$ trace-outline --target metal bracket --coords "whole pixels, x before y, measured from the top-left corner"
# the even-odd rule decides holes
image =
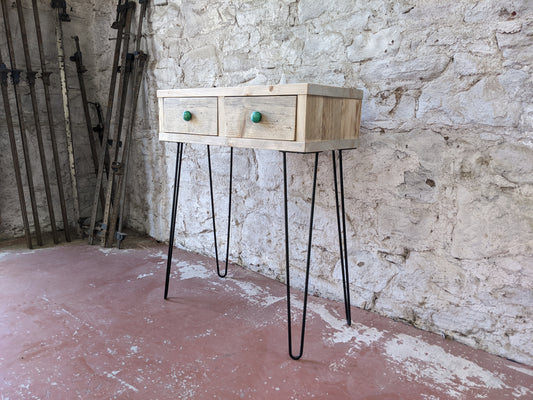
[[[113,29],[118,29],[125,24],[125,17],[128,9],[133,8],[131,9],[135,9],[136,5],[136,3],[132,1],[126,1],[126,2],[122,4],[122,0],[119,0],[119,4],[117,6],[117,14],[116,18],[111,27]]]
[[[77,36],[73,36],[72,39],[74,39],[76,44],[76,51],[73,56],[69,58],[70,60],[76,63],[77,71],[78,74],[82,74],[86,72],[87,72],[87,68],[83,65],[82,59],[82,55],[79,43],[79,37]]]
[[[51,82],[50,81],[50,77],[52,73],[47,71],[46,72],[42,72],[40,75],[40,77],[42,80],[44,85],[49,86],[50,86]]]
[[[77,51],[73,56],[69,57],[70,61],[75,62],[77,67],[77,73],[83,73],[87,72],[87,70],[85,66],[83,66],[82,61],[82,57],[81,53]]]
[[[0,65],[0,84],[3,86],[7,86],[8,84],[8,76],[10,71],[3,62]]]
[[[51,3],[51,7],[54,9],[61,9],[62,11],[63,12],[58,14],[61,21],[65,22],[69,22],[71,20],[69,15],[67,13],[66,8],[67,10],[67,5],[65,0],[52,0]]]
[[[55,9],[60,8],[66,9],[66,1],[64,0],[52,0],[51,3],[51,7]]]
[[[113,163],[112,161],[111,168],[112,170],[115,175],[123,175],[124,173],[124,167],[123,163],[115,161]]]
[[[27,71],[26,74],[26,79],[28,83],[30,86],[34,86],[35,84],[37,72],[31,71]]]
[[[108,145],[111,146],[112,146],[114,141],[112,140],[114,139],[108,139],[107,142]],[[122,147],[122,141],[119,141],[118,144],[119,147]]]
[[[118,241],[122,241],[126,238],[127,234],[122,232],[118,232],[118,230],[115,235],[115,237]]]
[[[102,111],[101,106],[98,102],[89,102],[89,104],[93,105],[95,108],[97,113],[98,121],[98,125],[97,125],[93,127],[93,131],[97,133],[101,144],[102,140],[102,139],[104,127],[103,115]]]
[[[12,71],[11,69],[11,75],[12,81],[15,86],[19,84],[21,79],[21,70],[17,70],[13,69]]]

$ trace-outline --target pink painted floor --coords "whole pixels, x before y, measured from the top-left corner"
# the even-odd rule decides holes
[[[363,399],[367,400],[506,399],[533,400],[533,369],[462,345],[356,308],[352,308],[353,326],[345,326],[342,303],[311,297],[303,360],[293,361],[287,355],[285,285],[232,265],[227,279],[215,277],[213,259],[175,250],[169,300],[163,300],[166,259],[166,246],[144,238],[127,238],[125,250],[103,249],[80,241],[29,251],[16,242],[0,244],[0,399]]]

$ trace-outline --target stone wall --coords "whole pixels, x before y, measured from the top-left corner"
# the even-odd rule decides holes
[[[176,145],[158,142],[156,89],[309,82],[364,89],[362,134],[357,150],[344,152],[352,302],[356,305],[533,366],[533,161],[533,86],[531,66],[533,59],[533,5],[529,0],[441,1],[349,1],[321,2],[312,0],[204,1],[158,1],[150,10],[143,47],[151,56],[148,76],[141,96],[129,186],[129,225],[160,240],[168,240]],[[231,260],[276,279],[284,280],[282,185],[281,156],[278,152],[235,149]],[[186,145],[175,245],[213,256],[206,153],[205,146]],[[329,154],[321,154],[310,284],[314,294],[341,300],[342,294]],[[313,156],[289,155],[292,275],[293,286],[303,286]],[[90,84],[103,105],[106,100],[113,31],[109,27],[115,7],[108,2],[93,0],[91,8],[86,2],[71,2],[74,12],[86,4],[77,29],[85,22],[94,28],[83,39],[87,46],[94,46],[94,58],[84,62],[96,71]],[[229,149],[212,149],[220,250],[225,244]],[[1,181],[1,235],[20,234],[21,228],[11,210],[17,206],[13,183]],[[80,161],[86,170],[87,197],[92,198],[89,163]],[[83,122],[81,108],[73,112]],[[2,157],[2,172],[10,160]],[[71,70],[71,86],[77,83]]]
[[[362,88],[364,92],[362,136],[357,150],[345,152],[346,186],[352,300],[356,306],[399,319],[488,351],[533,365],[533,153],[532,63],[533,59],[533,4],[528,1],[352,1],[320,2],[312,0],[218,1],[173,1],[151,8],[147,49],[151,57],[144,120],[139,122],[136,139],[134,189],[130,196],[131,226],[167,241],[176,145],[157,142],[156,89],[307,82]],[[276,152],[236,149],[235,153],[234,202],[230,260],[277,279],[284,280],[281,154]],[[175,245],[213,256],[206,154],[204,146],[186,145],[182,186]],[[342,295],[329,155],[320,158],[315,232],[310,284],[314,294],[340,299]],[[294,285],[302,288],[311,179],[312,156],[289,155],[293,267]],[[221,250],[224,243],[229,150],[214,149],[214,175]]]

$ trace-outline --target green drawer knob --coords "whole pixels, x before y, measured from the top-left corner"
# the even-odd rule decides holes
[[[251,115],[251,121],[254,123],[258,123],[260,122],[262,118],[262,114],[260,112],[256,111],[254,111]]]
[[[189,111],[184,111],[183,115],[183,119],[186,121],[190,121],[192,118],[192,113]]]

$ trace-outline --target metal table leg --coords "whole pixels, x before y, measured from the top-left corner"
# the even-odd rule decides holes
[[[178,200],[181,169],[183,150],[184,144],[179,142],[177,144],[176,166],[175,171],[174,188],[172,209],[171,220],[170,233],[167,262],[166,279],[165,284],[164,299],[167,299],[168,295],[169,282],[171,269],[173,248],[174,242],[174,236],[176,217]]]
[[[285,237],[286,278],[287,300],[288,326],[288,336],[289,354],[292,359],[296,360],[300,359],[303,353],[305,329],[307,307],[308,289],[310,266],[310,260],[312,244],[312,238],[315,200],[316,196],[316,187],[318,163],[318,158],[319,152],[315,153],[315,164],[313,178],[313,182],[311,207],[309,231],[307,255],[303,310],[301,332],[300,349],[297,355],[293,355],[292,344],[292,326],[291,313],[290,282],[289,239],[288,224],[287,173],[286,152],[282,152],[283,156],[284,193]]]
[[[287,300],[288,328],[288,338],[289,354],[292,359],[297,360],[301,358],[303,353],[306,321],[310,266],[313,232],[314,212],[316,196],[317,177],[319,152],[315,152],[315,163],[314,168],[308,241],[305,278],[300,345],[298,354],[293,354],[290,284],[290,259],[288,213],[287,152],[283,151],[284,205],[286,280]],[[344,179],[343,174],[342,150],[338,150],[339,167],[337,172],[336,153],[332,150],[332,156],[337,222],[344,300],[347,324],[351,326],[351,312],[349,282],[349,274],[347,250],[347,240],[345,210]],[[210,147],[208,144],[207,148],[210,190],[216,264],[219,277],[227,276],[230,236],[232,192],[233,160],[233,147],[230,151],[230,170],[227,235],[225,269],[223,273],[220,272],[217,241],[212,172]],[[172,259],[174,237],[183,151],[183,143],[178,143],[178,150],[176,158],[176,163],[170,234],[164,298],[167,299]]]
[[[339,156],[339,173],[341,197],[341,203],[339,206],[339,201],[338,180],[336,163],[335,152],[333,149],[332,155],[336,208],[340,256],[343,285],[344,299],[347,325],[351,325],[351,311],[349,285],[349,279],[346,232],[345,203],[343,175],[342,150],[338,150]]]
[[[231,221],[232,188],[233,162],[233,147],[230,148],[230,173],[229,188],[228,211],[227,236],[226,249],[225,266],[224,273],[220,273],[218,250],[216,228],[215,216],[214,201],[212,177],[211,159],[210,150],[210,145],[207,146],[209,176],[211,201],[212,219],[213,224],[214,244],[216,263],[217,273],[219,277],[223,278],[227,275],[229,258],[230,233]]]
[[[308,290],[310,269],[310,260],[312,244],[312,235],[316,194],[316,189],[318,162],[319,153],[315,153],[315,162],[313,180],[311,206],[309,230],[304,293],[304,298],[301,330],[300,349],[297,355],[293,354],[292,341],[292,327],[291,310],[290,287],[290,275],[288,219],[287,173],[286,152],[283,153],[284,197],[285,233],[286,282],[287,294],[288,334],[289,353],[290,357],[295,360],[300,359],[303,353],[305,330],[307,307]],[[343,285],[344,302],[347,324],[351,326],[351,311],[349,287],[349,278],[347,249],[346,226],[342,155],[342,150],[339,150],[339,172],[337,172],[337,167],[335,151],[332,151],[335,197],[340,256]],[[339,179],[340,181],[340,202],[339,199]]]

